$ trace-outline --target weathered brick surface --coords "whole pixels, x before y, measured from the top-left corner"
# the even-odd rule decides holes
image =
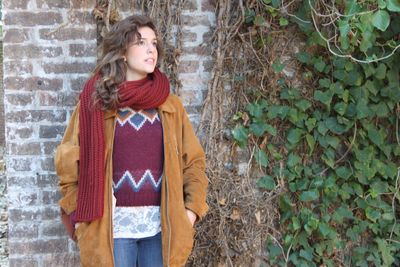
[[[69,28],[63,28],[58,30],[54,32],[53,30],[47,29],[40,29],[39,31],[40,39],[47,40],[56,40],[60,41],[73,40],[79,40],[77,39],[86,40],[92,40],[96,38],[96,32],[93,31],[89,29],[88,30],[83,28],[76,27],[72,28],[68,27]]]
[[[4,79],[4,83],[5,87],[9,90],[18,90],[33,91],[35,92],[39,90],[48,91],[58,91],[63,89],[63,80],[60,78],[55,78],[51,79],[43,77],[32,77],[24,78],[17,76],[11,76]]]
[[[10,267],[39,267],[38,262],[36,259],[27,257],[22,259],[16,258],[10,258],[9,265],[10,263]]]
[[[61,13],[47,11],[45,12],[35,12],[35,13],[28,11],[15,11],[11,12],[7,12],[4,17],[4,25],[24,26],[33,27],[39,25],[53,25],[62,23],[63,19]],[[3,1],[6,2],[8,1]]]
[[[14,45],[10,45],[4,46],[4,54],[10,59],[18,59],[27,58],[31,59],[47,57],[56,57],[61,55],[62,53],[62,48],[60,47],[50,47],[52,46],[44,47],[39,47],[36,45],[20,45],[12,44]]]
[[[8,30],[4,32],[3,41],[7,43],[21,43],[26,41],[29,40],[29,31],[24,29],[8,29]]]
[[[58,178],[55,174],[54,163],[54,154],[65,130],[66,125],[88,75],[95,67],[97,51],[95,22],[91,14],[96,0],[3,0],[4,38],[4,89],[6,144],[7,162],[8,202],[10,266],[32,267],[53,266],[79,266],[79,258],[77,246],[67,237],[60,220],[60,213],[57,203],[61,196],[58,190]],[[183,87],[180,91],[180,96],[187,109],[192,122],[197,125],[212,63],[210,46],[211,28],[215,24],[212,1],[187,0],[183,8],[182,18],[183,24],[183,53],[179,61],[179,74]],[[116,1],[120,13],[128,16],[137,5],[131,1]]]

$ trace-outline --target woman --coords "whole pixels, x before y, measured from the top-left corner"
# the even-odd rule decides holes
[[[184,108],[178,97],[170,93],[169,82],[165,75],[155,66],[161,54],[161,46],[154,25],[149,18],[142,16],[131,16],[114,25],[103,41],[101,58],[91,78],[86,82],[78,104],[72,116],[62,141],[57,150],[55,161],[62,197],[60,201],[63,221],[71,237],[78,242],[81,264],[86,267],[169,266],[183,266],[192,250],[194,232],[193,224],[204,216],[208,208],[205,200],[208,180],[205,174],[205,156],[193,130]]]

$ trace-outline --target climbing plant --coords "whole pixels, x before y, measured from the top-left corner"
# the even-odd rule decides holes
[[[232,131],[234,139],[240,147],[254,152],[254,162],[263,174],[258,176],[257,184],[260,189],[271,193],[279,187],[286,188],[279,196],[279,218],[277,222],[279,233],[269,231],[266,241],[267,263],[276,266],[400,266],[400,142],[399,133],[400,99],[400,15],[400,2],[396,0],[333,1],[311,0],[286,2],[278,0],[262,0],[263,10],[247,8],[244,14],[247,26],[265,27],[272,24],[278,26],[283,31],[293,27],[302,32],[304,45],[296,55],[297,62],[300,66],[301,85],[292,85],[284,74],[287,67],[283,59],[277,58],[268,66],[278,75],[276,96],[267,93],[259,87],[247,92],[248,104],[233,117],[236,125]],[[258,35],[257,45],[269,45],[262,37]]]

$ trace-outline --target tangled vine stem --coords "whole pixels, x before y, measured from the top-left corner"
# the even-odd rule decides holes
[[[325,9],[329,9],[328,10],[327,14],[323,14],[317,11],[312,4],[310,0],[308,0],[308,5],[311,10],[311,15],[312,21],[309,21],[302,19],[295,15],[287,11],[287,8],[295,2],[294,0],[286,4],[282,1],[280,12],[296,19],[304,23],[312,23],[319,36],[323,39],[327,46],[329,52],[335,56],[342,58],[348,58],[356,62],[368,64],[369,63],[378,62],[389,58],[393,56],[400,47],[400,43],[396,46],[388,53],[384,56],[373,59],[361,59],[357,58],[350,54],[346,54],[340,53],[335,52],[332,47],[332,40],[335,44],[336,48],[340,51],[340,48],[337,47],[337,41],[338,37],[337,33],[338,31],[335,25],[336,20],[341,17],[356,17],[376,11],[376,9],[366,11],[362,12],[357,12],[347,15],[340,13],[333,3],[330,7],[323,1],[316,1],[316,6],[319,2]],[[325,37],[317,22],[317,18],[330,19],[328,23],[323,24],[324,27],[329,26],[334,27],[335,35],[329,38]]]

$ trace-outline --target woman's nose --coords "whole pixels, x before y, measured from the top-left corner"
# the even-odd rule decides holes
[[[149,44],[151,45],[147,45],[147,52],[150,53],[154,53],[155,48],[156,49],[153,44]]]

